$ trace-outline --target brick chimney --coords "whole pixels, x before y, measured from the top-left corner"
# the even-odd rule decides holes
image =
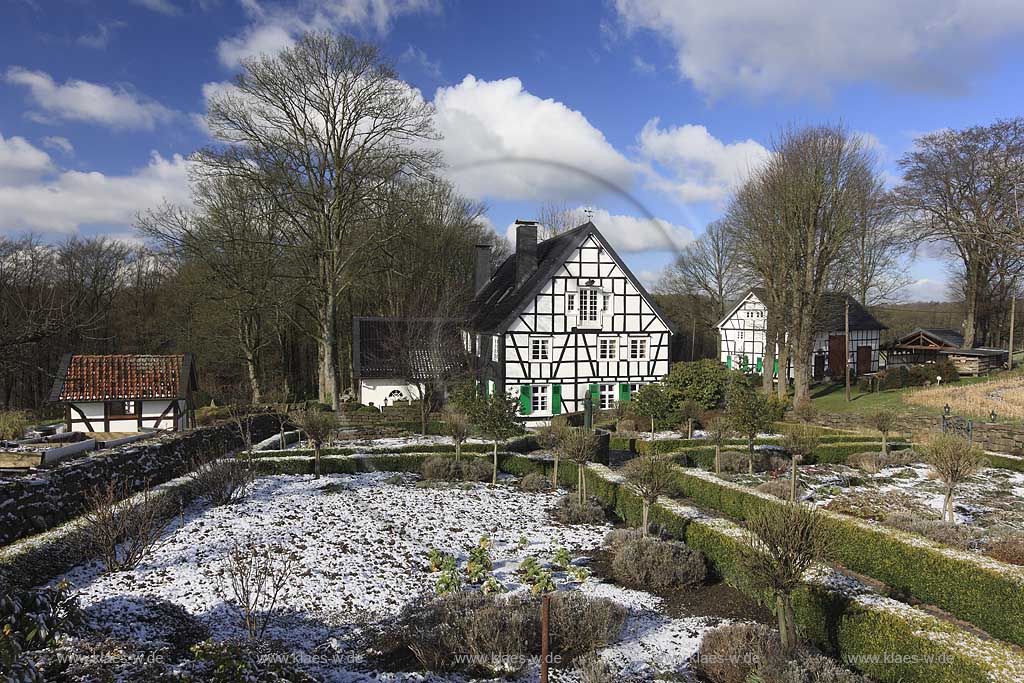
[[[515,282],[517,288],[521,287],[532,275],[537,269],[537,252],[538,222],[532,221],[516,220],[516,227]]]
[[[492,246],[488,244],[477,244],[475,248],[475,293],[479,293],[484,288],[491,278],[491,260]]]

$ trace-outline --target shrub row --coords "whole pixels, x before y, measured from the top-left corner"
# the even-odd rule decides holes
[[[330,447],[321,449],[321,455],[347,456],[369,454],[431,453],[455,456],[455,446],[448,444],[432,444],[414,445],[383,447]],[[499,452],[509,452],[526,453],[539,448],[534,436],[524,436],[499,445]],[[315,454],[311,448],[261,451],[252,454],[257,458],[304,457],[311,457]],[[485,443],[468,443],[462,445],[461,452],[465,454],[481,453],[488,454],[493,453],[493,444]]]
[[[855,571],[881,581],[901,594],[907,594],[940,608],[987,631],[992,636],[1024,646],[1024,569],[944,547],[915,536],[835,513],[822,512],[830,540],[829,559]],[[681,494],[702,506],[716,510],[740,520],[748,519],[759,507],[784,503],[743,487],[718,480],[710,475],[680,469],[677,481]]]
[[[985,456],[990,466],[1024,472],[1024,458],[1003,455],[991,453],[987,453]]]
[[[663,451],[708,446],[710,442],[706,439],[663,439],[654,441],[639,439],[629,439],[618,437],[613,437],[610,442],[610,447],[614,450],[624,450],[645,453],[651,449],[653,444]],[[876,443],[880,446],[882,441],[876,435],[858,434],[832,435],[819,437],[819,442],[822,447],[838,446],[844,444],[853,444]],[[759,438],[754,441],[755,445],[780,445],[782,438]],[[727,439],[724,443],[726,447],[741,446],[746,446],[748,442],[744,439]],[[899,445],[898,441],[889,445]]]

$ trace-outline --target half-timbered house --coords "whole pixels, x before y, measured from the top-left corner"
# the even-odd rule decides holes
[[[851,297],[839,292],[825,292],[815,318],[816,333],[811,357],[805,360],[810,364],[813,379],[821,379],[828,375],[839,378],[843,377],[848,363],[857,376],[875,372],[879,369],[879,351],[881,331],[887,328]],[[729,367],[760,374],[765,371],[764,364],[768,313],[766,292],[759,288],[751,288],[716,326],[721,339],[720,360]],[[849,340],[846,339],[846,307],[849,303]],[[793,363],[797,361],[792,359],[787,370],[789,376],[793,377]],[[776,361],[771,371],[777,377],[779,369]]]
[[[484,392],[505,392],[520,399],[520,412],[529,422],[546,421],[556,414],[583,410],[585,396],[590,395],[596,409],[608,409],[629,398],[642,385],[662,379],[669,371],[672,324],[592,222],[539,242],[537,223],[516,221],[516,251],[491,273],[489,246],[478,246],[476,275],[477,291],[472,314],[462,333],[463,342],[473,361],[477,377]]]
[[[178,431],[195,426],[195,409],[193,397],[197,387],[195,363],[191,353],[173,355],[64,355],[49,400],[64,405],[66,429],[70,431],[101,433],[139,432],[154,430]]]

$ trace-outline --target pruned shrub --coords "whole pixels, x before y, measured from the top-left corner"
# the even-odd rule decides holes
[[[111,572],[135,568],[149,554],[161,537],[167,522],[169,511],[159,498],[147,487],[133,496],[129,487],[111,481],[88,492],[85,497],[86,512],[83,516],[85,535],[91,547],[95,548],[103,561],[106,571]]]
[[[869,451],[854,453],[847,457],[847,465],[851,467],[862,471],[869,474],[874,474],[880,471],[882,467],[882,454],[878,452]]]
[[[13,679],[3,680],[37,680],[32,677],[33,666],[23,659],[24,653],[54,646],[61,637],[73,630],[82,623],[82,613],[69,583],[61,582],[52,587],[33,590],[11,590],[0,594],[0,668],[14,675]]]
[[[939,519],[922,518],[906,513],[895,513],[888,516],[883,523],[887,526],[920,535],[933,541],[959,549],[964,550],[976,547],[980,539],[980,533],[970,527],[963,525],[954,525]]]
[[[781,642],[777,633],[762,624],[735,623],[714,629],[705,634],[695,657],[695,667],[713,683],[743,683],[762,666],[777,668],[785,661]]]
[[[604,510],[596,499],[589,498],[581,502],[571,495],[564,495],[551,511],[553,516],[560,522],[567,525],[588,524],[603,524],[606,518]]]
[[[575,591],[558,591],[551,596],[550,617],[550,629],[551,643],[553,650],[572,660],[585,654],[610,645],[620,633],[624,624],[627,612],[626,608],[613,600],[590,597]]]
[[[790,498],[791,486],[789,479],[775,478],[777,479],[771,479],[762,483],[756,487],[757,491],[763,493],[782,499],[787,500]],[[802,491],[798,486],[797,491],[797,497],[800,497]]]
[[[467,481],[487,482],[492,480],[492,466],[488,464],[485,460],[478,458],[470,458],[460,462],[460,469],[462,478]]]
[[[198,497],[206,497],[215,505],[231,504],[239,502],[246,497],[255,478],[254,470],[250,465],[237,457],[205,462],[195,465],[190,474],[192,494]]]
[[[721,471],[726,472],[735,473],[746,472],[748,467],[748,459],[746,453],[734,451],[725,451],[720,454],[721,466]]]
[[[769,660],[757,666],[755,674],[750,680],[755,680],[761,683],[870,683],[870,679],[842,667],[838,662],[822,655],[805,652],[795,659],[788,661]]]
[[[704,555],[680,542],[647,538],[637,538],[618,543],[612,562],[612,572],[617,581],[625,586],[658,592],[687,588],[703,583],[708,575]]]
[[[443,480],[447,481],[459,479],[459,472],[458,465],[452,458],[437,456],[426,459],[421,466],[420,471],[424,478],[430,480]]]
[[[631,528],[618,528],[608,532],[605,536],[604,541],[604,545],[610,549],[614,554],[622,544],[641,538],[643,535],[639,529]]]
[[[550,480],[544,475],[538,472],[530,472],[523,477],[519,483],[520,490],[531,492],[543,492],[551,490],[552,486]]]
[[[986,554],[995,559],[1004,562],[1017,565],[1024,565],[1024,535],[1015,535],[998,539],[992,542],[988,547]]]

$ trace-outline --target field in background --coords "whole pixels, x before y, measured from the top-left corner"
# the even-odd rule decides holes
[[[989,381],[913,390],[905,394],[904,399],[909,406],[922,407],[935,411],[942,411],[945,405],[950,405],[952,413],[986,420],[994,409],[999,421],[1010,420],[1024,420],[1024,373],[1015,371],[999,375]]]

